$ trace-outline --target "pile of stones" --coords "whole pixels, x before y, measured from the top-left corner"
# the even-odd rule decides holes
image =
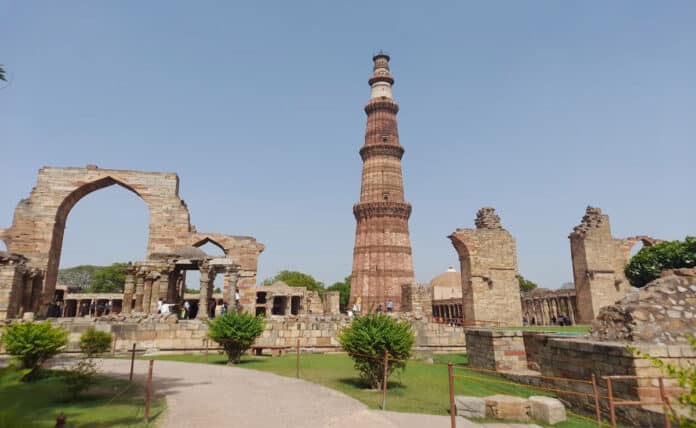
[[[455,396],[455,402],[457,415],[469,418],[489,418],[516,421],[527,421],[534,420],[547,425],[552,425],[566,420],[566,412],[563,403],[557,399],[543,396],[533,396],[526,398],[504,395],[494,395],[489,397]]]
[[[665,270],[661,277],[651,282],[640,290],[625,297],[611,306],[603,307],[593,325],[591,334],[594,339],[602,341],[622,341],[661,344],[674,344],[687,343],[687,336],[696,330],[696,268]]]

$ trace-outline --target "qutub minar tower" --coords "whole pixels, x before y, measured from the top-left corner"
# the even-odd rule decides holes
[[[396,115],[399,109],[392,96],[392,86],[394,82],[389,69],[389,56],[381,52],[373,57],[374,65],[373,74],[369,81],[371,88],[371,97],[365,108],[367,123],[364,145],[359,152],[363,162],[360,202],[354,205],[353,210],[357,222],[351,286],[351,305],[359,301],[362,313],[373,312],[380,304],[384,310],[388,301],[392,301],[395,312],[401,309],[402,285],[413,286],[414,276],[408,222],[411,212],[411,205],[404,200],[401,159],[405,151],[399,143]]]

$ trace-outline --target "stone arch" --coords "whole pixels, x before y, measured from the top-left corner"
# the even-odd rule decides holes
[[[228,251],[221,243],[214,239],[209,236],[205,236],[201,239],[198,239],[197,241],[192,244],[192,246],[197,248],[205,245],[209,243],[219,248],[225,255],[226,256],[228,255]]]
[[[1,232],[9,251],[27,256],[32,266],[42,270],[44,280],[40,305],[45,305],[52,300],[62,246],[62,241],[67,216],[78,201],[92,192],[114,185],[118,185],[136,194],[146,203],[149,213],[149,232],[147,248],[148,258],[155,254],[172,254],[176,249],[188,244],[191,234],[190,217],[185,202],[178,197],[179,180],[177,174],[118,170],[102,170],[93,165],[85,168],[64,168],[44,167],[39,172],[36,185],[28,198],[20,201],[15,211],[12,227]]]
[[[643,235],[638,235],[640,236],[636,236],[622,239],[622,243],[623,255],[625,263],[623,264],[627,264],[632,257],[631,252],[635,245],[639,243],[642,243],[644,247],[651,247],[662,241],[651,237]]]

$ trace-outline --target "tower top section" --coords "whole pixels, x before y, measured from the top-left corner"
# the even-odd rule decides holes
[[[371,87],[371,99],[387,98],[392,99],[392,86],[394,82],[394,78],[391,76],[389,66],[390,56],[381,51],[373,57],[374,64],[372,77],[370,78],[368,82]]]

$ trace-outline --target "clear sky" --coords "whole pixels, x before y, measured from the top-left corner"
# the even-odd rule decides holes
[[[696,1],[591,1],[381,2],[77,1],[50,2],[0,0],[0,60],[11,82],[0,90],[0,227],[9,227],[16,202],[29,195],[41,166],[83,166],[177,172],[181,180],[180,195],[187,203],[197,230],[254,236],[267,247],[258,260],[260,280],[284,268],[304,271],[329,284],[350,274],[355,224],[351,207],[359,198],[361,163],[358,151],[363,143],[372,54],[382,48],[391,54],[401,140],[406,152],[403,162],[406,198],[414,206],[410,224],[416,277],[425,282],[458,261],[447,235],[459,227],[472,227],[476,211],[483,206],[495,206],[505,227],[516,237],[521,274],[551,289],[572,279],[568,235],[590,203],[610,215],[614,236],[646,235],[677,240],[696,231]],[[122,188],[109,188],[86,196],[69,216],[61,267],[144,258],[148,218],[144,202]]]

